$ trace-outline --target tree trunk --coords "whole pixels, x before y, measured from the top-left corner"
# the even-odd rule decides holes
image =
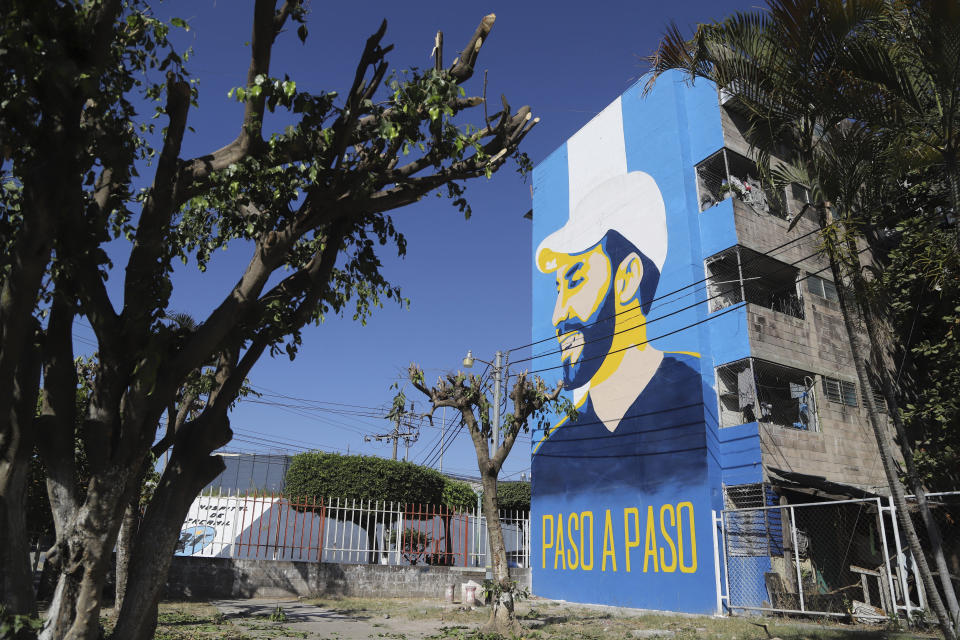
[[[39,640],[94,640],[100,636],[99,616],[102,603],[102,592],[118,530],[123,509],[129,499],[132,474],[124,466],[116,465],[91,479],[86,499],[63,537],[58,536],[58,560],[60,568],[59,581],[49,608],[44,628]]]
[[[956,640],[953,626],[938,592],[907,508],[903,487],[898,477],[887,436],[881,424],[870,388],[865,366],[867,359],[860,345],[854,324],[855,308],[851,305],[843,285],[844,279],[836,254],[837,246],[830,247],[829,239],[825,238],[832,275],[836,284],[838,298],[859,384],[862,391],[861,396],[867,409],[869,422],[877,443],[881,460],[901,526],[906,538],[908,546],[912,551],[931,605],[937,617],[946,640]],[[820,227],[824,231],[827,227],[826,210],[821,204],[818,209]]]
[[[35,613],[36,609],[29,556],[29,542],[26,530],[25,509],[26,487],[30,461],[30,443],[22,440],[8,444],[8,450],[0,460],[0,565],[3,569],[0,573],[0,602],[4,603],[9,613],[28,615]]]
[[[0,568],[0,602],[4,603],[10,613],[29,615],[37,613],[29,554],[29,541],[26,520],[26,491],[34,440],[33,424],[40,370],[38,351],[30,339],[24,350],[10,390],[12,401],[6,437],[0,437]]]
[[[114,608],[115,614],[119,615],[126,591],[132,549],[136,534],[139,517],[139,496],[135,496],[126,507],[121,524],[116,547],[115,572],[115,593]]]
[[[888,413],[895,427],[906,467],[908,481],[916,497],[918,509],[924,522],[930,544],[930,554],[935,564],[948,610],[952,621],[960,621],[960,608],[950,576],[949,568],[944,554],[942,536],[939,528],[929,508],[925,493],[925,489],[917,474],[910,440],[898,408],[896,388],[890,378],[890,373],[883,363],[880,330],[867,296],[866,285],[860,270],[859,253],[852,239],[847,239],[847,249],[852,261],[851,279],[862,318],[867,329],[871,354],[876,366],[876,373],[881,382],[881,389],[888,409]],[[862,386],[866,397],[868,388]],[[903,349],[909,349],[909,345],[904,345]]]
[[[440,563],[445,566],[453,566],[455,563],[453,552],[452,531],[451,529],[454,517],[450,508],[444,507],[443,515],[441,519],[444,533],[444,554]]]
[[[192,503],[203,487],[226,468],[220,456],[209,456],[202,446],[191,446],[190,437],[176,445],[153,497],[148,506],[133,545],[125,593],[113,635],[118,640],[149,640],[153,637],[157,616],[157,604],[163,591],[182,525]]]
[[[510,580],[503,534],[498,511],[496,472],[486,471],[481,474],[483,491],[482,502],[483,513],[486,519],[488,535],[488,552],[492,565],[495,597],[493,598],[490,618],[483,629],[483,633],[495,633],[511,637],[519,637],[523,630],[515,616],[513,592],[513,585]]]

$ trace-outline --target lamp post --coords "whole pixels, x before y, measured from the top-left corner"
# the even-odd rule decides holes
[[[494,384],[494,399],[493,406],[494,410],[492,430],[492,447],[488,449],[488,455],[495,453],[499,445],[500,425],[500,403],[501,389],[503,381],[502,374],[505,367],[504,358],[504,353],[498,350],[495,354],[493,363],[488,362],[474,357],[470,349],[462,362],[464,368],[471,368],[476,360],[487,364],[493,368]],[[485,580],[492,580],[493,575],[491,563],[489,543],[488,543],[485,555]],[[480,506],[480,496],[478,492],[478,509]],[[488,531],[488,540],[489,542],[489,529]]]
[[[469,349],[467,354],[463,359],[462,363],[465,368],[471,368],[476,360],[489,365],[493,368],[494,386],[494,399],[493,408],[494,412],[492,430],[492,447],[491,454],[495,452],[499,444],[500,426],[500,404],[502,381],[502,373],[505,367],[504,358],[505,354],[499,350],[495,353],[494,362],[492,363],[474,357]]]

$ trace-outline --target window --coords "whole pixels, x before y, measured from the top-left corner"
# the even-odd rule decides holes
[[[753,358],[747,358],[718,367],[716,371],[720,414],[720,426],[725,427],[754,422],[802,430],[818,431],[814,388],[814,376],[809,372]]]
[[[696,165],[698,191],[700,200],[700,212],[705,210],[728,198],[734,197],[750,206],[759,213],[773,215],[780,218],[785,218],[787,214],[783,193],[770,187],[761,180],[756,164],[748,158],[725,148],[723,148]]]
[[[855,383],[847,381],[824,377],[823,382],[824,394],[829,401],[852,406],[858,406],[858,399]]]
[[[794,267],[744,247],[736,246],[712,256],[705,261],[710,312],[714,312],[744,301],[798,318],[804,318],[803,306],[796,282],[800,271]]]
[[[808,291],[813,294],[831,301],[838,302],[837,289],[833,282],[824,279],[814,275],[809,275],[807,278]]]
[[[757,507],[774,506],[779,504],[779,497],[769,485],[764,483],[724,486],[724,497],[727,552],[730,557],[770,557],[783,555],[783,532],[781,509],[757,509]]]

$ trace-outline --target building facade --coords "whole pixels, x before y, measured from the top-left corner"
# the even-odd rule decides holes
[[[707,82],[686,85],[677,75],[666,74],[645,97],[642,82],[630,88],[535,168],[533,200],[533,338],[557,337],[534,348],[534,369],[547,379],[561,378],[578,412],[532,434],[532,564],[534,593],[563,600],[704,613],[715,611],[723,559],[716,554],[716,513],[727,507],[762,506],[839,486],[855,493],[883,493],[884,475],[861,400],[864,389],[859,389],[828,263],[820,254],[816,222],[805,215],[791,229],[788,221],[802,211],[807,195],[797,187],[778,194],[765,187],[751,158],[736,107]]]

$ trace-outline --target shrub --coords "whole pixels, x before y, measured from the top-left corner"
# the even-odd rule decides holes
[[[501,510],[524,511],[529,511],[531,502],[531,486],[529,482],[502,482],[498,483],[497,488],[498,505]]]
[[[371,456],[349,456],[331,453],[308,452],[294,455],[286,476],[285,493],[292,498],[343,498],[419,504],[443,504],[445,478],[435,470],[407,462],[390,460]]]

